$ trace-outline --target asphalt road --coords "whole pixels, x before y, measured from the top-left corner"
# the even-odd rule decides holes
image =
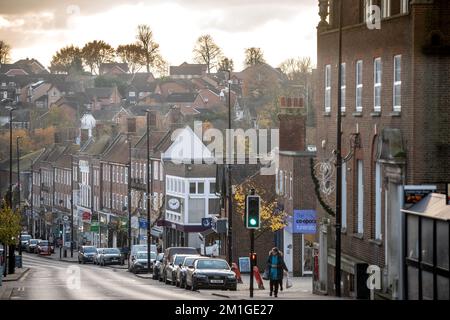
[[[96,299],[145,300],[192,300],[221,299],[207,291],[199,292],[193,292],[166,285],[161,282],[149,279],[143,279],[137,277],[123,268],[103,267],[89,264],[81,265],[77,263],[69,263],[48,259],[31,254],[23,253],[23,264],[31,269],[20,279],[13,284],[14,287],[10,299],[15,300],[83,300]]]

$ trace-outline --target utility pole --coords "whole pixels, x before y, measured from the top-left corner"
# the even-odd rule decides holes
[[[12,144],[12,112],[16,109],[12,107],[6,107],[9,109],[10,113],[10,117],[9,121],[10,127],[10,161],[9,182],[9,197],[10,207],[13,212],[14,210],[13,198],[12,187],[13,182],[12,177]],[[14,274],[15,270],[15,247],[13,243],[9,248],[9,268],[8,273],[10,274]]]
[[[342,34],[343,0],[339,0],[339,23],[338,46],[338,92],[337,115],[337,136],[336,159],[336,232],[336,251],[335,258],[336,256],[335,267],[335,292],[337,297],[341,297],[341,243],[342,209],[341,205],[342,199],[342,158],[341,151],[342,145],[341,139],[342,135],[341,124],[341,101],[342,67]]]
[[[71,258],[73,258],[73,251],[74,233],[74,223],[73,200],[73,191],[74,193],[73,186],[73,172],[74,168],[73,163],[73,154],[71,154],[71,173],[70,177],[71,181],[71,196],[70,200],[71,210],[71,243],[70,247],[71,253]]]
[[[148,273],[150,273],[151,253],[151,209],[153,193],[153,172],[151,163],[150,158],[150,125],[154,126],[156,123],[155,115],[149,110],[147,110],[147,168],[146,172],[147,172],[146,180],[147,188],[147,263]]]
[[[227,235],[228,241],[228,262],[231,266],[232,262],[232,254],[233,250],[232,245],[232,189],[231,161],[232,163],[231,145],[233,145],[232,137],[231,132],[231,70],[227,70],[228,74],[228,136],[229,140],[228,149],[227,177],[228,182],[227,186],[228,202],[228,231]]]
[[[128,180],[127,191],[127,195],[128,223],[128,255],[132,254],[131,253],[131,201],[131,169],[132,157],[131,150],[132,152],[131,146],[132,142],[131,141],[131,136],[132,135],[128,134],[127,139],[129,146],[129,152],[128,173]],[[128,260],[129,264],[130,264],[129,258]]]

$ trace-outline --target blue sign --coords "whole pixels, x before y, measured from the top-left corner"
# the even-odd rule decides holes
[[[207,228],[211,228],[212,224],[212,218],[202,218],[202,222],[201,222],[203,227]]]
[[[148,225],[146,218],[145,220],[143,219],[139,219],[139,228],[142,229],[147,229]]]
[[[294,210],[293,225],[293,233],[310,234],[315,234],[316,232],[316,225],[317,221],[316,212],[315,210]]]

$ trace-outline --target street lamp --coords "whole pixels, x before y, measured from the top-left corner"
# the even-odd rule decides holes
[[[227,171],[227,178],[228,182],[227,186],[228,202],[228,211],[227,209],[228,217],[228,231],[227,235],[228,243],[228,262],[231,266],[232,262],[232,192],[231,169],[231,148],[230,146],[228,152]],[[229,145],[232,146],[231,123],[231,70],[224,70],[224,72],[228,72],[228,131]]]
[[[150,126],[156,126],[156,117],[154,113],[150,110],[146,110],[147,114],[147,174],[147,232],[147,263],[148,273],[150,273],[151,251],[151,209],[153,193],[153,172],[150,172],[151,167],[152,168],[150,160]]]
[[[19,136],[17,136],[16,138],[16,142],[17,162],[17,176],[18,196],[18,205],[19,213],[21,213],[20,206],[21,201],[20,192],[20,157],[19,140],[23,138]],[[22,246],[20,241],[21,237],[19,232],[19,255],[22,255]],[[21,219],[22,217],[22,213],[21,215]]]
[[[127,197],[128,223],[128,256],[131,252],[131,163],[132,159],[131,152],[132,151],[131,146],[132,145],[131,140],[131,136],[127,134],[127,138],[126,142],[128,143],[129,154],[128,155],[128,175],[127,184],[128,182],[127,189]]]

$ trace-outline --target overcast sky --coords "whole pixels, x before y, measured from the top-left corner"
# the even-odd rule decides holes
[[[71,44],[82,46],[87,42],[97,39],[106,41],[115,47],[120,44],[131,43],[135,41],[136,28],[138,24],[148,24],[153,31],[155,39],[160,45],[163,57],[172,65],[177,65],[185,61],[192,62],[192,50],[196,40],[200,35],[209,33],[227,56],[233,59],[237,70],[241,69],[244,56],[244,49],[250,47],[261,47],[268,63],[276,67],[284,60],[291,57],[310,56],[316,61],[316,27],[319,20],[317,0],[151,0],[144,1],[128,0],[0,0],[0,38],[12,46],[12,60],[29,57],[35,57],[47,67],[52,56],[59,48]]]

